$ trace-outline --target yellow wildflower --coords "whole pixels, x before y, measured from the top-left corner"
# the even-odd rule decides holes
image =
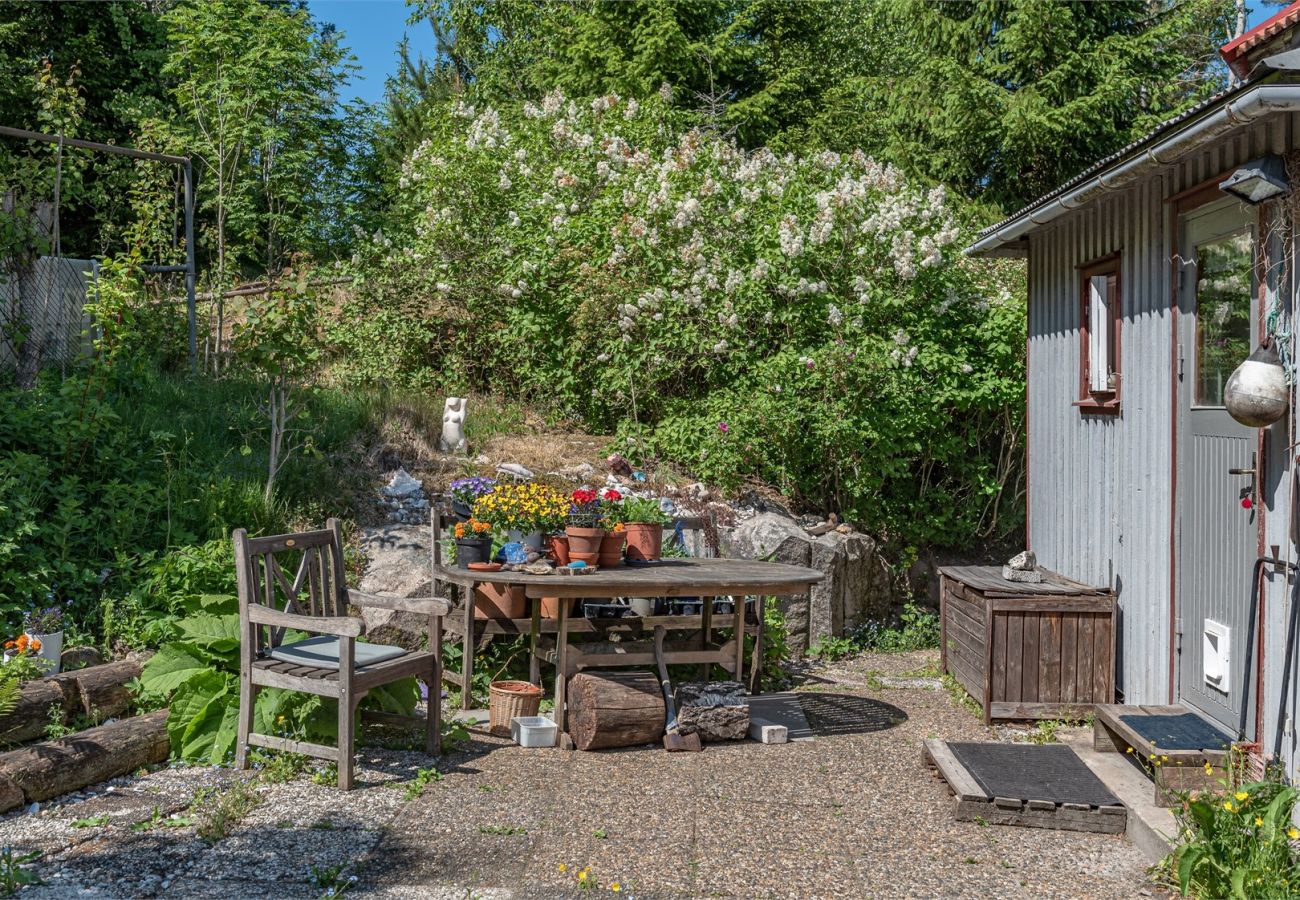
[[[1210,762],[1206,762],[1204,767],[1205,773],[1208,776],[1212,775],[1213,768]]]
[[[588,873],[586,869],[579,871],[578,876],[578,881],[586,881],[588,877]]]
[[[609,890],[613,892],[621,892],[621,886],[619,882],[614,882],[609,885]]]
[[[1254,826],[1259,827],[1263,825],[1263,821],[1261,817],[1256,816],[1254,820]]]
[[[1235,799],[1241,802],[1245,802],[1248,798],[1248,793],[1243,791],[1237,791],[1234,795]]]
[[[1127,748],[1126,752],[1130,754],[1134,752],[1134,748],[1130,746],[1130,747]]]
[[[1231,800],[1225,800],[1223,806],[1225,810],[1230,812],[1234,811],[1234,807]]]
[[[568,867],[563,863],[558,864],[558,871],[562,873],[566,872]]]
[[[1300,830],[1293,826],[1287,830],[1287,837],[1292,840],[1300,839]]]

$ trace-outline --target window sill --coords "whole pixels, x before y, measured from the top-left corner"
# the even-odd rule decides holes
[[[1080,410],[1080,414],[1096,414],[1117,415],[1120,411],[1120,399],[1116,396],[1107,397],[1103,396],[1095,396],[1076,401],[1072,405]]]

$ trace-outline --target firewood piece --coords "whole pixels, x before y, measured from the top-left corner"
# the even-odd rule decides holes
[[[684,733],[698,733],[704,741],[742,740],[748,736],[750,718],[744,685],[737,681],[682,683],[675,691],[679,728]]]
[[[35,744],[0,755],[0,800],[4,796],[3,784],[7,778],[22,790],[25,802],[42,801],[137,769],[147,764],[163,762],[169,754],[170,744],[166,727],[168,710],[164,709],[144,715],[120,720],[84,731],[63,739]]]
[[[6,715],[0,717],[0,744],[16,744],[42,736],[51,720],[51,708],[55,709],[58,722],[62,723],[68,714],[76,707],[77,691],[75,683],[68,675],[31,680],[20,684],[16,706]]]
[[[665,706],[659,683],[652,674],[644,672],[584,673],[573,676],[568,686],[569,730],[578,749],[583,750],[631,746],[659,741],[665,726]]]
[[[129,709],[131,697],[127,684],[140,675],[143,659],[132,658],[69,673],[75,679],[78,690],[78,702],[81,712],[93,719],[101,720],[121,714]]]

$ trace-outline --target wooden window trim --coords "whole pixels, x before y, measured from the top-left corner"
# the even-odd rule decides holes
[[[1123,295],[1120,271],[1121,255],[1117,252],[1078,266],[1080,330],[1079,376],[1078,399],[1072,404],[1083,414],[1119,414],[1123,379],[1121,361],[1122,300]],[[1107,326],[1111,337],[1112,370],[1115,376],[1115,385],[1112,390],[1098,391],[1091,390],[1089,378],[1091,343],[1089,304],[1090,295],[1089,286],[1090,279],[1097,276],[1106,276],[1114,279],[1114,295],[1110,304]]]

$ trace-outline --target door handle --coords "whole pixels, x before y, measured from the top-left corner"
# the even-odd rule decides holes
[[[1256,470],[1253,468],[1229,468],[1228,473],[1232,475],[1250,475],[1252,476],[1256,474]]]

